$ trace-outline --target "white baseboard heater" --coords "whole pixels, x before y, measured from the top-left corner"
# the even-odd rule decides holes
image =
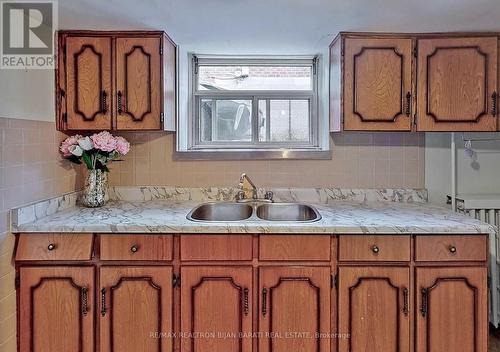
[[[456,203],[457,211],[479,220],[486,222],[497,227],[497,233],[490,235],[489,248],[489,271],[488,275],[489,283],[489,317],[490,323],[496,327],[500,327],[500,243],[498,230],[500,227],[500,194],[483,195],[475,194],[460,194],[456,196]]]

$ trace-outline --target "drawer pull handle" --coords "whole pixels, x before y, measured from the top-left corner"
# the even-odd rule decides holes
[[[376,245],[375,244],[372,248],[372,252],[376,254],[378,254],[380,251],[379,247]]]
[[[130,250],[132,253],[136,253],[138,251],[139,247],[136,245],[132,245],[130,249]]]
[[[455,246],[451,245],[449,248],[450,253],[455,254],[457,252],[457,248]]]
[[[106,306],[106,290],[107,289],[103,288],[101,290],[101,314],[103,317],[105,316],[107,311]]]
[[[262,291],[262,314],[264,317],[267,313],[267,289],[264,287]]]
[[[81,307],[82,315],[85,316],[87,315],[88,311],[88,288],[86,287],[82,287],[81,290]]]
[[[403,308],[402,310],[404,315],[407,316],[408,316],[409,312],[409,291],[406,287],[404,288],[403,289]]]
[[[244,288],[243,294],[244,292],[243,303],[244,315],[247,316],[248,316],[249,310],[249,292],[248,288]]]
[[[50,252],[51,251],[55,249],[56,249],[56,245],[52,243],[50,243],[47,248]]]

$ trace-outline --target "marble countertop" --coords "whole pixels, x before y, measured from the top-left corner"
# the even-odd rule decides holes
[[[113,200],[103,207],[91,209],[73,205],[52,214],[37,218],[31,222],[12,222],[12,232],[82,232],[105,233],[278,233],[294,233],[367,234],[468,234],[495,233],[496,228],[490,225],[443,208],[420,203],[335,201],[313,204],[323,218],[319,221],[306,223],[247,220],[238,222],[195,222],[188,220],[186,216],[192,208],[199,204],[199,201],[177,201],[162,199],[154,199],[146,201]]]

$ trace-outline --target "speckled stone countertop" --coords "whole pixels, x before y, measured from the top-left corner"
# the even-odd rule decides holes
[[[177,189],[173,193],[163,192],[161,196],[144,196],[145,192],[150,195],[159,193],[144,188],[139,191],[111,189],[112,199],[104,207],[92,209],[81,207],[75,204],[76,195],[72,194],[14,210],[12,214],[12,232],[82,232],[105,233],[291,233],[368,234],[495,234],[496,228],[490,225],[443,208],[429,205],[425,202],[426,194],[420,193],[418,197],[398,197],[411,202],[380,201],[374,197],[364,195],[360,198],[360,192],[348,191],[330,192],[326,198],[305,197],[298,199],[298,191],[287,190],[282,193],[276,192],[279,201],[306,201],[315,207],[322,216],[321,220],[307,223],[293,222],[277,222],[258,220],[246,220],[235,222],[194,222],[185,218],[192,208],[204,201],[227,200],[232,196],[232,191],[212,190],[199,199],[191,192],[187,195]],[[394,190],[382,194],[394,194]],[[128,193],[127,197],[119,196]]]

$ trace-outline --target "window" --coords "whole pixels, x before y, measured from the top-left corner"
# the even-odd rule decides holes
[[[191,75],[191,130],[189,150],[233,151],[244,150],[319,150],[318,129],[317,58],[313,57],[287,58],[250,58],[193,56]]]

